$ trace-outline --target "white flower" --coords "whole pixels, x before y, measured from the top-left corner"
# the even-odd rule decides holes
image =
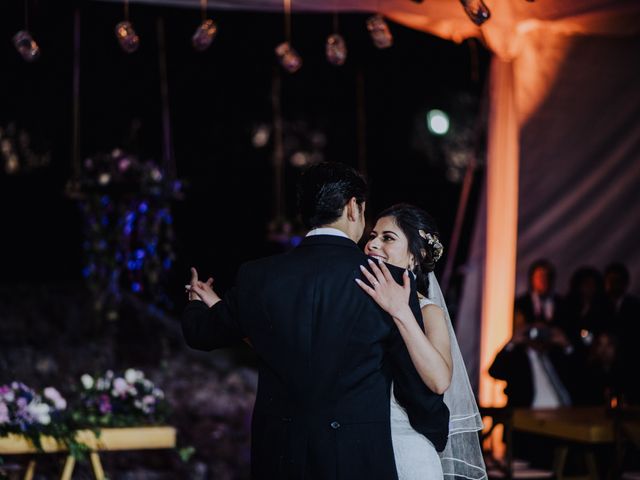
[[[9,403],[10,403],[14,402],[15,398],[15,395],[13,391],[11,389],[4,394],[4,400]]]
[[[118,377],[114,379],[113,384],[113,390],[115,393],[115,395],[122,395],[126,393],[129,389],[129,386],[124,378]]]
[[[96,383],[96,389],[100,391],[103,391],[108,389],[109,387],[109,383],[105,380],[103,378],[99,378]]]
[[[129,368],[125,371],[124,375],[125,379],[128,383],[132,384],[136,381],[137,377],[134,369]]]
[[[93,377],[88,374],[83,374],[80,379],[83,386],[86,390],[87,390],[91,389],[94,385],[94,381]]]
[[[34,400],[27,406],[27,410],[33,419],[37,422],[41,424],[45,425],[49,424],[51,420],[50,415],[50,408],[47,404],[37,401],[39,400]]]
[[[67,408],[67,403],[65,399],[61,395],[54,387],[47,387],[44,391],[44,396],[53,402],[54,405],[57,410],[63,410]]]
[[[130,368],[125,371],[125,378],[128,383],[133,384],[138,381],[144,379],[144,375],[142,371]]]

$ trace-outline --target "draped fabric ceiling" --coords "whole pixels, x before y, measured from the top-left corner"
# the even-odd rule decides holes
[[[491,68],[487,174],[485,198],[486,202],[486,222],[479,231],[485,231],[481,243],[485,243],[484,268],[474,271],[476,281],[481,281],[481,290],[474,284],[467,286],[462,311],[469,315],[458,319],[459,333],[463,351],[470,353],[465,343],[480,344],[480,364],[474,368],[474,358],[466,358],[472,365],[469,373],[480,373],[480,403],[487,406],[503,404],[502,386],[488,378],[486,371],[495,354],[511,335],[518,237],[519,166],[522,154],[521,130],[549,95],[570,50],[569,45],[575,36],[595,36],[620,37],[637,35],[640,31],[640,1],[636,0],[539,0],[532,2],[521,0],[484,0],[491,12],[491,18],[479,28],[470,21],[458,0],[425,0],[421,3],[405,0],[293,0],[291,7],[294,12],[379,12],[399,24],[457,42],[473,37],[480,39],[494,54]],[[207,0],[210,9],[283,11],[283,0]],[[141,4],[169,5],[193,8],[201,6],[199,0],[131,0]],[[474,339],[478,328],[469,328],[469,323],[477,325],[472,317],[475,309],[481,312],[481,339]],[[529,164],[526,175],[540,176],[532,180],[534,184],[547,173]],[[474,310],[474,291],[483,297]],[[293,24],[293,44],[298,34]],[[477,216],[484,223],[485,214]],[[624,72],[612,72],[617,76]]]

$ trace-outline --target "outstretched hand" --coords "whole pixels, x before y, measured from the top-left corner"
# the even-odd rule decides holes
[[[380,261],[378,266],[372,260],[368,260],[373,274],[367,270],[364,266],[359,266],[362,272],[369,282],[371,286],[368,285],[360,279],[356,279],[357,284],[368,294],[374,299],[379,306],[392,316],[398,318],[409,308],[410,286],[410,282],[407,269],[404,271],[402,279],[404,284],[400,285],[394,279],[386,265]]]
[[[185,287],[189,296],[189,300],[201,300],[210,307],[221,300],[220,298],[212,288],[213,278],[210,277],[205,283],[198,280],[198,274],[195,268],[191,267],[191,275],[190,284]]]

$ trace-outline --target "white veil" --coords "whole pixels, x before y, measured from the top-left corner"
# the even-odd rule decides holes
[[[474,396],[443,294],[435,276],[433,272],[428,275],[429,283],[428,298],[442,309],[446,319],[449,332],[453,365],[453,371],[451,384],[444,394],[444,401],[450,411],[449,434],[447,445],[443,451],[439,453],[442,465],[444,476],[476,480],[487,479],[485,466],[479,440],[478,433],[483,427],[481,416]]]

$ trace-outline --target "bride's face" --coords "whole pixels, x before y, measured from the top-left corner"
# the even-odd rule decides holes
[[[409,253],[407,237],[397,225],[393,217],[382,217],[377,222],[370,234],[369,239],[365,247],[365,253],[370,256],[380,259],[385,262],[403,268],[412,268],[413,262],[411,254]]]

